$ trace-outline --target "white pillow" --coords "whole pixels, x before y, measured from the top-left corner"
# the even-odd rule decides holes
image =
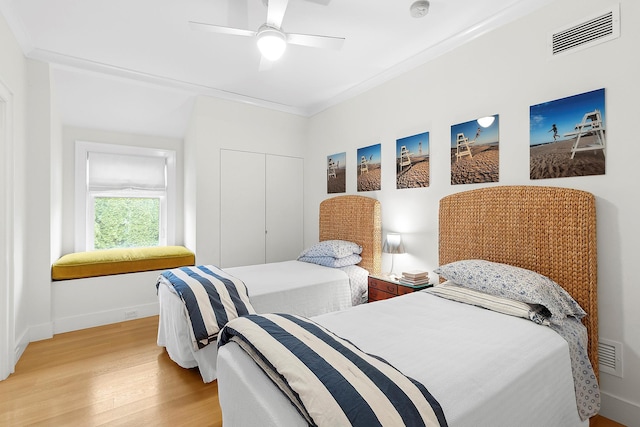
[[[362,254],[362,247],[355,243],[342,240],[327,240],[315,244],[308,248],[302,251],[298,258],[305,256],[310,257],[324,257],[343,258],[355,254]]]
[[[312,263],[328,267],[336,268],[354,265],[358,264],[362,259],[360,255],[356,254],[352,254],[345,257],[340,258],[336,258],[328,256],[319,256],[315,257],[307,256],[302,256],[297,259],[300,261]]]
[[[544,306],[522,302],[485,293],[453,284],[452,282],[448,281],[440,285],[435,286],[424,291],[444,298],[480,307],[508,315],[525,318],[539,324],[549,326],[549,321],[550,313]]]
[[[568,315],[582,320],[586,313],[572,297],[559,285],[549,278],[530,270],[509,265],[482,260],[461,260],[438,267],[434,272],[456,284],[490,294],[528,303],[541,305],[547,308],[551,313],[551,323],[561,324]]]

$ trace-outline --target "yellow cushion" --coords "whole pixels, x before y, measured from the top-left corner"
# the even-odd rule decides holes
[[[62,256],[52,267],[52,280],[60,280],[82,278],[136,272],[167,269],[195,264],[195,254],[183,246],[160,246],[156,247],[113,249],[73,253]]]

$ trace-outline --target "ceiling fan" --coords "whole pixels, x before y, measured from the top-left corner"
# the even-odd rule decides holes
[[[285,33],[281,27],[284,16],[289,0],[267,0],[267,18],[265,23],[256,31],[210,24],[206,23],[190,21],[190,25],[193,29],[223,34],[251,37],[256,37],[258,47],[263,57],[268,60],[274,61],[280,58],[286,49],[287,44],[292,44],[304,46],[337,50],[341,48],[345,40],[344,38],[328,36],[290,33]]]

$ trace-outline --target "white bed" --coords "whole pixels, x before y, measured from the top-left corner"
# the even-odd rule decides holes
[[[552,329],[527,320],[448,300],[422,291],[314,317],[315,321],[369,353],[382,357],[406,375],[425,385],[441,405],[449,426],[588,426],[588,420],[580,421],[572,371],[570,344]],[[545,276],[562,286],[588,314],[582,320],[588,335],[588,355],[596,378],[598,374],[597,345],[597,266],[595,231],[595,198],[587,192],[550,187],[500,186],[469,191],[445,197],[440,203],[440,265],[462,260],[481,259],[527,269]],[[233,341],[220,348],[218,356],[218,390],[224,425],[235,426],[253,425],[287,427],[307,425],[295,408],[247,354]]]
[[[308,317],[352,307],[352,286],[355,290],[354,295],[362,297],[367,281],[367,271],[359,267],[348,269],[351,273],[351,278],[344,269],[326,267],[299,261],[285,261],[285,262],[230,268],[224,270],[244,282],[247,287],[251,303],[257,313],[284,312]],[[166,348],[170,358],[183,368],[193,368],[198,367],[204,382],[212,382],[216,377],[216,360],[217,352],[215,343],[198,350],[194,348],[191,330],[184,303],[167,280],[161,280],[158,289],[159,304],[162,308],[159,318],[157,344]]]
[[[302,315],[307,317],[345,309],[367,300],[367,275],[380,272],[381,242],[380,205],[377,200],[361,196],[339,196],[323,201],[320,206],[320,241],[339,239],[356,243],[362,247],[362,260],[359,265],[339,268],[331,268],[296,260],[282,262],[229,268],[224,269],[225,272],[243,281],[246,285],[251,303],[257,313],[277,312]],[[194,348],[190,323],[184,304],[171,285],[162,277],[158,284],[159,318],[157,345],[165,347],[171,359],[183,368],[198,368],[204,382],[212,382],[216,377],[216,362],[217,350],[215,344],[199,349]]]
[[[424,384],[443,407],[449,426],[462,427],[493,426],[581,426],[574,396],[567,342],[551,329],[537,325],[530,321],[447,300],[422,292],[417,292],[400,297],[363,305],[345,311],[318,316],[313,319],[338,335],[347,338],[365,352],[381,356],[406,375]],[[230,343],[220,348],[218,357],[219,375],[218,379],[220,404],[223,410],[223,426],[303,426],[307,425],[288,400],[236,343]],[[442,350],[456,347],[456,352]],[[416,335],[421,339],[406,339]],[[478,420],[492,420],[488,424]]]

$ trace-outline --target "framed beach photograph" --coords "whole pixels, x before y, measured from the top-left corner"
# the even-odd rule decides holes
[[[499,115],[483,117],[475,120],[451,126],[451,185],[462,184],[495,182],[499,181]]]
[[[396,140],[396,189],[428,187],[429,183],[429,131],[424,133],[402,138]]]
[[[327,191],[329,194],[334,193],[346,193],[346,152],[343,152],[327,156]]]
[[[531,106],[530,111],[530,179],[538,179],[598,175],[605,174],[605,149],[606,145],[605,118],[605,88]]]
[[[357,149],[357,191],[375,191],[381,189],[381,144],[377,144]]]

